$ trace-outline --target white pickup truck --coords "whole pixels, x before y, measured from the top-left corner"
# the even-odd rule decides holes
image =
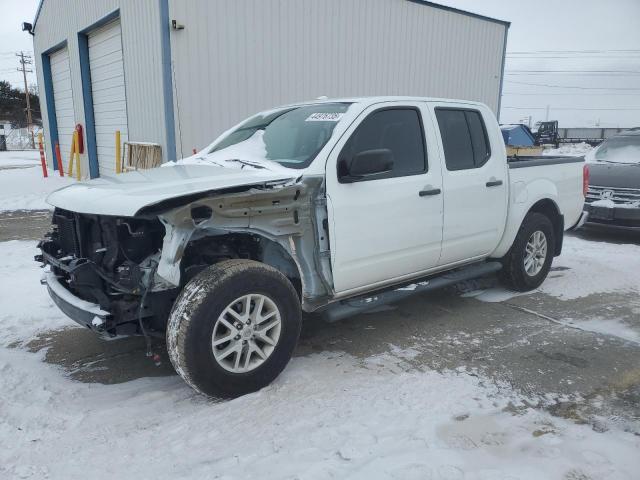
[[[52,230],[39,245],[42,253],[35,258],[47,266],[43,280],[56,304],[73,320],[103,334],[166,335],[169,354],[176,371],[197,391],[214,396],[233,396],[256,390],[272,382],[288,363],[299,336],[303,312],[316,312],[335,320],[422,291],[497,271],[509,288],[522,291],[537,288],[548,274],[553,257],[561,252],[564,231],[584,221],[583,206],[588,179],[582,158],[552,157],[508,160],[498,123],[487,106],[475,102],[424,98],[379,97],[319,101],[286,106],[257,114],[221,135],[214,143],[192,157],[151,170],[133,172],[72,185],[51,194],[47,201],[55,207]]]

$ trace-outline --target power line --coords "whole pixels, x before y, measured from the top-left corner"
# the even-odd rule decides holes
[[[596,87],[574,86],[563,85],[547,84],[537,83],[521,82],[507,79],[506,81],[513,84],[554,88],[576,89],[585,90],[600,90],[623,91],[640,91],[640,88],[626,87]]]
[[[613,49],[609,50],[601,49],[595,49],[593,50],[543,50],[521,51],[515,51],[507,52],[507,55],[513,54],[526,55],[532,55],[553,53],[582,54],[607,53],[640,53],[640,49]]]
[[[526,92],[503,92],[503,95],[515,95],[538,96],[565,96],[569,95],[592,96],[596,96],[600,95],[605,96],[640,96],[640,91],[637,93],[612,93],[600,92],[584,93],[572,92],[552,93],[540,92],[536,93]]]
[[[555,55],[533,56],[516,56],[507,54],[506,57],[511,60],[525,60],[529,61],[539,59],[561,59],[565,60],[570,59],[576,59],[580,60],[585,59],[601,59],[605,60],[614,59],[631,59],[640,58],[640,54],[630,54],[624,55],[620,54],[614,55],[608,55],[604,56],[600,55],[576,55],[572,54],[562,55]]]
[[[640,73],[636,74],[601,73],[540,73],[530,72],[510,73],[506,72],[504,76],[530,76],[534,77],[557,76],[565,76],[591,78],[601,78],[605,79],[612,78],[636,78],[640,76]]]
[[[640,111],[640,107],[626,107],[604,108],[592,108],[570,107],[557,107],[556,106],[552,107],[553,110],[580,111]],[[510,109],[533,110],[546,110],[547,107],[543,107],[507,106],[503,106],[500,108]]]
[[[522,69],[507,69],[506,72],[529,73],[552,73],[575,74],[582,74],[586,73],[591,74],[612,74],[610,73],[623,74],[636,75],[640,74],[640,71],[628,70],[544,70]]]

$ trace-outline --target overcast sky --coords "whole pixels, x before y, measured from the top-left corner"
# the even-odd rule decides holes
[[[509,21],[508,57],[503,93],[501,122],[516,122],[531,115],[534,121],[545,119],[547,104],[550,109],[549,118],[559,120],[561,126],[640,126],[640,0],[440,0],[439,3]],[[0,0],[0,78],[22,86],[22,74],[15,70],[18,65],[15,52],[21,50],[31,53],[33,48],[30,35],[20,31],[21,21],[32,21],[39,0]],[[35,74],[29,74],[29,83],[35,83]]]

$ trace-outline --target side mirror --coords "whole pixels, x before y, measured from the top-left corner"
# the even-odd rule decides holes
[[[393,152],[388,149],[374,149],[362,151],[353,156],[349,165],[345,159],[340,161],[339,172],[339,179],[340,183],[351,183],[369,179],[373,179],[377,176],[390,172],[393,168],[394,163]]]

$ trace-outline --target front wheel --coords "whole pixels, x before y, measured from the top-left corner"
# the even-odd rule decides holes
[[[527,291],[532,290],[540,286],[547,276],[551,266],[555,249],[555,239],[553,225],[547,216],[539,213],[529,213],[525,218],[511,248],[502,260],[503,267],[500,273],[501,281],[508,287],[518,291]]]
[[[188,384],[201,393],[216,397],[232,397],[255,391],[267,385],[279,375],[290,359],[298,339],[301,327],[301,309],[298,295],[288,279],[272,267],[258,262],[247,260],[228,260],[207,268],[189,282],[176,300],[167,324],[167,343],[170,359],[176,370]]]

